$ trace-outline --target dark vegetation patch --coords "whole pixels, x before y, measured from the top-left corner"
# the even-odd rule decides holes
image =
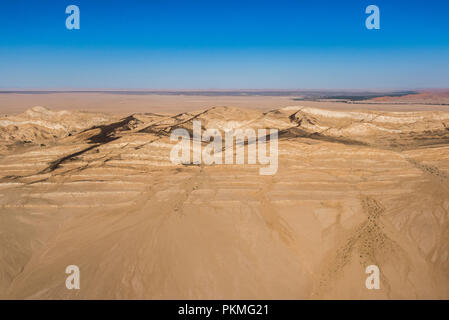
[[[362,92],[358,93],[338,94],[337,95],[331,94],[325,94],[320,96],[314,97],[294,98],[293,100],[295,101],[312,100],[310,101],[327,99],[334,100],[359,101],[367,100],[380,97],[400,97],[412,94],[416,94],[419,92],[413,91],[402,91],[398,92],[384,93]]]

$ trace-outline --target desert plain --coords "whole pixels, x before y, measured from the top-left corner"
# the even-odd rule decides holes
[[[294,100],[289,96],[261,96],[143,95],[99,93],[0,93],[0,298],[5,299],[449,299],[449,95],[445,92],[425,92],[402,97],[380,97],[356,103],[320,100]],[[176,128],[192,129],[192,120],[200,120],[204,128],[275,128],[279,130],[277,173],[270,176],[259,175],[259,165],[173,165],[169,157],[173,144],[169,134]],[[69,290],[65,286],[67,265],[78,265],[81,273],[81,289]],[[368,290],[365,285],[367,265],[378,265],[381,275],[380,290]]]

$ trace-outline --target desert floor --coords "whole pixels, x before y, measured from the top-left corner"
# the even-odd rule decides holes
[[[324,108],[332,110],[357,110],[400,111],[449,111],[449,91],[436,96],[421,98],[419,94],[410,97],[374,99],[368,103],[355,103],[304,101],[294,101],[292,96],[213,96],[159,95],[155,94],[145,95],[110,93],[64,93],[26,94],[22,93],[6,94],[0,92],[0,115],[9,115],[21,113],[35,106],[44,106],[55,111],[67,110],[72,111],[83,111],[112,113],[126,116],[133,113],[143,113],[147,112],[162,113],[177,113],[193,111],[214,107],[228,106],[266,111],[294,105],[299,105],[318,108]]]
[[[293,101],[288,97],[227,97],[141,96],[57,93],[52,95],[0,94],[0,298],[123,299],[350,299],[449,299],[449,106],[416,104],[348,104],[336,102]],[[174,165],[169,160],[170,151],[176,143],[170,140],[170,132],[177,127],[192,130],[192,120],[200,120],[205,129],[274,128],[279,129],[279,161],[277,173],[271,176],[258,175],[261,165]],[[81,273],[81,290],[68,290],[65,285],[67,265],[78,265]],[[365,267],[373,264],[379,266],[381,274],[380,290],[367,290]]]

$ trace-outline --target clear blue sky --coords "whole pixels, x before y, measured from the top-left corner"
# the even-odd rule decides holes
[[[370,88],[410,88],[449,87],[449,0],[408,1],[392,0],[353,1],[295,0],[250,1],[242,0],[129,0],[125,1],[109,0],[16,0],[0,2],[0,88],[181,88],[185,89],[198,88]],[[381,13],[381,30],[367,30],[365,26],[365,7],[370,4],[378,5]],[[66,5],[78,4],[81,14],[81,30],[66,30]]]

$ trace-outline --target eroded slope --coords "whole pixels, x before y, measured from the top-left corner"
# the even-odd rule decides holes
[[[376,112],[338,112],[294,106],[265,112],[232,108],[215,108],[173,115],[146,113],[120,117],[103,114],[53,112],[43,108],[34,108],[20,116],[0,118],[1,141],[0,174],[0,294],[3,298],[207,298],[248,299],[353,298],[449,298],[449,243],[448,239],[449,181],[449,114],[441,112],[394,113]],[[279,128],[279,170],[274,176],[259,176],[257,165],[173,165],[168,158],[174,143],[169,140],[170,132],[177,127],[192,130],[192,120],[200,120],[204,128],[232,129],[243,128]],[[381,291],[365,289],[365,266],[376,263],[381,269]],[[70,291],[65,288],[65,267],[73,263],[81,268],[81,290]]]

